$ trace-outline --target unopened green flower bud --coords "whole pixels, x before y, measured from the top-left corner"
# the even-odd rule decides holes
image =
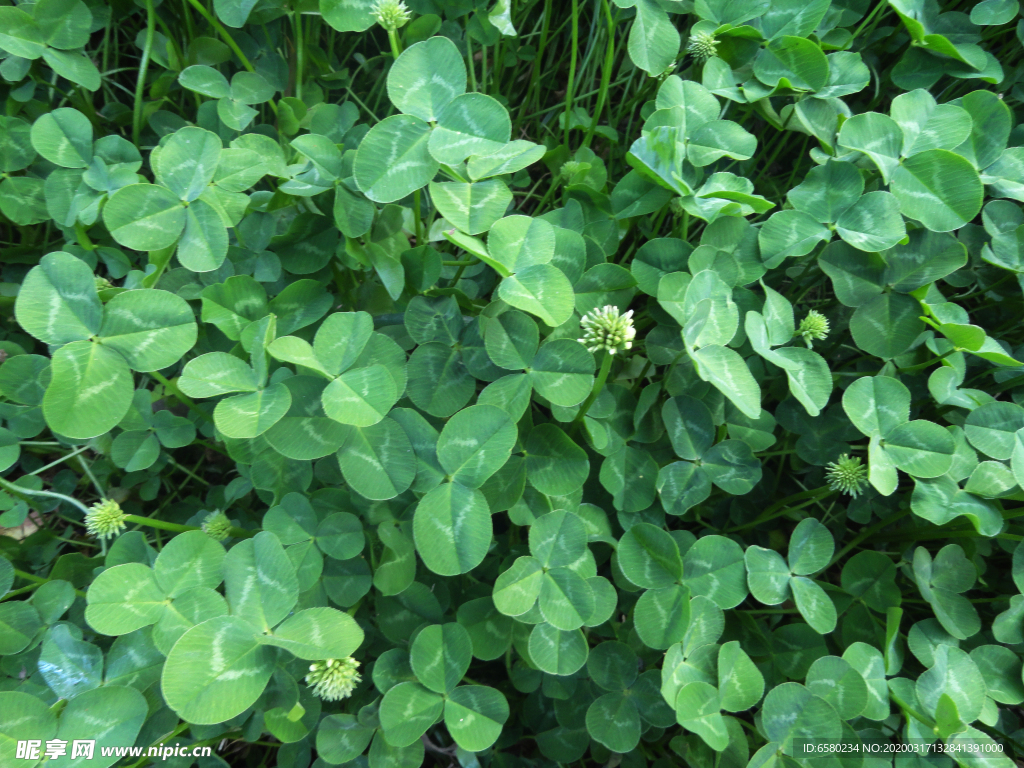
[[[812,348],[812,340],[824,340],[828,335],[830,331],[830,325],[828,319],[822,314],[812,309],[808,314],[801,322],[796,334],[802,337],[808,348]]]
[[[305,679],[306,683],[313,688],[314,694],[326,701],[336,701],[349,697],[362,679],[357,669],[360,663],[351,657],[347,657],[343,659],[329,659],[321,661],[317,661],[310,665],[308,674]]]
[[[113,287],[113,285],[106,277],[95,276],[95,286],[97,291],[104,290]]]
[[[568,182],[578,173],[587,171],[591,168],[591,164],[573,160],[571,160],[564,163],[560,169],[560,175],[563,181]]]
[[[371,14],[380,26],[389,32],[393,32],[406,24],[411,19],[411,14],[408,8],[402,0],[380,0],[371,8]]]
[[[118,535],[126,526],[125,521],[127,516],[121,509],[118,503],[111,499],[106,499],[93,505],[85,518],[85,523],[88,533],[97,538],[101,539],[112,538]]]
[[[862,465],[860,457],[850,457],[846,454],[842,454],[836,462],[832,462],[827,465],[826,478],[830,488],[850,495],[855,498],[861,493],[867,480],[868,468]]]
[[[213,539],[217,541],[223,541],[229,537],[232,526],[231,522],[222,511],[216,511],[209,514],[204,520],[201,525],[202,530]]]
[[[699,63],[703,63],[716,56],[718,42],[714,34],[702,31],[697,31],[692,34],[687,46],[687,51]]]
[[[632,320],[633,311],[629,310],[624,314],[620,314],[619,309],[611,304],[602,308],[593,310],[585,314],[580,323],[585,335],[577,341],[583,344],[593,353],[605,348],[610,354],[630,349],[636,332]]]

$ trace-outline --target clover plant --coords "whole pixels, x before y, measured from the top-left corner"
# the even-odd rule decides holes
[[[1024,133],[1021,110],[1024,27],[1016,0],[961,4],[928,0],[212,0],[4,0],[0,21],[0,765],[176,766],[606,768],[1010,768],[1024,758],[1024,526]],[[209,757],[147,755],[163,745],[216,748]],[[92,757],[60,749],[83,739],[96,742]],[[912,754],[887,751],[891,744],[930,745]]]

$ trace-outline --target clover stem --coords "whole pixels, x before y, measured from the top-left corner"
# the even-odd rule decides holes
[[[133,117],[133,143],[138,147],[142,126],[142,108],[147,72],[155,35],[156,16],[152,0],[146,0],[147,24],[145,42],[139,66],[134,102]]]
[[[467,58],[468,72],[470,80],[470,91],[477,92],[477,83],[474,64],[473,62],[472,37],[467,34],[465,38],[467,49]]]
[[[84,226],[80,222],[75,222],[75,229],[76,237],[80,246],[87,251],[94,251],[97,247],[90,239]]]
[[[195,526],[182,525],[154,519],[142,516],[129,514],[124,517],[125,522],[136,524],[173,532],[185,532],[202,529]]]
[[[212,421],[211,417],[203,411],[199,409],[193,401],[182,393],[174,383],[169,380],[157,371],[152,371],[148,373],[163,385],[166,389],[191,410],[199,415],[207,421]]]
[[[573,100],[573,94],[578,52],[578,37],[579,31],[578,26],[578,0],[571,0],[572,14],[570,64],[568,80],[566,88],[566,97],[564,117],[564,144],[567,150],[569,145],[570,117]],[[596,120],[596,116],[592,119]]]
[[[179,533],[202,530],[201,527],[173,523],[142,516],[129,514],[124,517],[125,522],[134,524],[172,532]],[[232,526],[229,530],[229,535],[236,538],[249,538],[255,535],[255,532]]]
[[[786,497],[767,508],[764,513],[752,522],[726,530],[722,533],[730,533],[748,529],[754,527],[792,510],[790,503],[807,500],[798,509],[835,492],[828,485],[805,491]]]
[[[80,509],[84,514],[88,514],[89,509],[79,501],[66,495],[51,491],[36,490],[17,485],[8,481],[4,478],[0,478],[0,485],[10,491],[16,494],[22,494],[55,498],[73,505]]]
[[[607,0],[601,0],[602,7],[606,18],[608,39],[605,58],[603,65],[599,92],[594,112],[583,143],[583,147],[589,147],[594,135],[600,115],[606,103],[612,71],[614,66],[615,48],[615,23]]]
[[[906,373],[921,370],[930,366],[933,364],[942,360],[957,350],[955,347],[942,354],[934,357],[922,363],[916,365],[898,368],[897,373]]]
[[[826,568],[833,565],[863,541],[892,523],[909,514],[912,511],[908,508],[886,517],[874,525],[862,530],[853,540],[837,553],[833,557]]]
[[[460,279],[467,266],[478,262],[476,259],[464,262],[460,262],[458,268],[450,284],[450,287],[455,287]]]
[[[530,82],[527,92],[528,96],[523,102],[523,106],[517,118],[517,123],[534,115],[523,115],[531,105],[539,106],[539,99],[540,89],[538,85],[541,65],[547,44],[550,28],[550,22],[552,7],[552,0],[545,0],[540,42],[533,63]]]
[[[598,374],[591,392],[583,403],[577,415],[574,420],[574,427],[583,421],[586,414],[603,389],[607,380],[610,371],[613,355],[605,351]]]
[[[421,216],[421,190],[417,189],[414,193],[414,210],[416,243],[417,247],[424,245],[423,230],[423,224]]]
[[[106,497],[106,493],[103,487],[91,470],[90,466],[81,455],[81,450],[76,453],[78,461],[82,467],[83,471],[92,483],[97,492],[100,496],[102,498]]]
[[[303,35],[301,14],[296,9],[293,13],[296,57],[295,95],[297,99],[302,100],[302,88],[304,64]]]
[[[387,32],[393,57],[397,60],[401,53],[401,46],[397,36],[397,31],[392,29],[388,29]]]
[[[36,588],[52,580],[51,578],[37,576],[18,569],[14,569],[14,575],[28,581],[33,582],[32,588]],[[81,597],[85,597],[86,593],[76,589],[75,594]],[[8,598],[16,593],[10,592],[3,597]],[[16,591],[20,592],[27,591],[31,588],[26,588]]]
[[[87,446],[83,446],[70,453],[65,455],[60,458],[27,474],[29,475],[37,475],[62,463],[78,455],[89,448]]]

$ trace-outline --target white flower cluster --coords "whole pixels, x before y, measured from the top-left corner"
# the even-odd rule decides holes
[[[632,321],[633,311],[630,310],[621,315],[617,306],[607,305],[586,313],[580,322],[585,334],[578,341],[586,346],[591,353],[596,352],[602,349],[613,355],[618,352],[630,349],[636,332]]]
[[[371,8],[371,14],[380,26],[389,32],[393,32],[406,24],[411,19],[411,14],[408,8],[402,0],[380,0]]]
[[[718,41],[712,33],[701,31],[696,31],[690,38],[687,48],[688,53],[690,53],[698,63],[703,63],[716,56],[717,52]]]
[[[360,663],[350,656],[343,659],[328,659],[314,662],[309,668],[309,673],[305,679],[306,683],[313,687],[313,693],[325,701],[335,701],[349,697],[362,679],[357,669]]]

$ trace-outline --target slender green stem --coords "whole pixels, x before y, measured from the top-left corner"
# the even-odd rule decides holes
[[[423,230],[423,224],[421,210],[421,190],[417,189],[414,193],[414,207],[415,229],[416,245],[420,246],[424,245]]]
[[[807,501],[801,507],[819,500],[834,492],[828,485],[818,488],[805,491],[786,497],[770,506],[755,520],[746,524],[728,529],[724,533],[736,532],[752,528],[790,511],[794,502]]]
[[[101,498],[106,497],[106,492],[102,485],[94,475],[89,465],[81,455],[77,455],[78,461],[82,467],[86,475],[92,483],[98,494]]]
[[[75,226],[76,239],[77,239],[80,246],[87,251],[91,251],[95,250],[97,246],[93,244],[87,233],[86,228],[81,223],[76,221]]]
[[[3,487],[17,496],[22,495],[39,496],[53,498],[69,503],[81,510],[84,514],[88,514],[89,510],[86,506],[74,498],[52,491],[36,490],[23,487],[10,482],[3,478],[0,478],[0,487]]]
[[[907,373],[922,370],[942,360],[957,350],[953,348],[946,352],[930,359],[922,363],[916,365],[904,367],[898,369],[898,373]]]
[[[169,741],[190,727],[187,723],[181,722],[172,731],[153,742],[150,746],[155,747]],[[149,757],[142,757],[141,759],[132,764],[129,768],[137,768],[149,762]]]
[[[467,267],[478,262],[475,258],[468,261],[460,262],[457,270],[449,285],[452,287],[456,287],[463,273]]]
[[[143,101],[145,91],[146,77],[155,35],[156,15],[152,0],[146,0],[147,24],[145,42],[139,66],[136,85],[133,115],[133,142],[137,147],[140,143],[140,137],[142,126]]]
[[[153,371],[148,374],[158,381],[180,401],[195,413],[207,421],[212,422],[212,417],[197,407],[194,401],[184,395],[176,385],[157,371]]]
[[[140,526],[146,526],[152,528],[178,533],[193,531],[202,529],[201,527],[178,524],[143,516],[135,515],[125,515],[125,522]],[[248,538],[254,536],[256,532],[232,526],[229,530],[229,535],[238,538]]]
[[[37,585],[42,585],[52,580],[52,579],[35,575],[18,569],[14,569],[15,576],[34,583]],[[77,589],[74,590],[75,594],[81,597],[85,597],[86,593]]]
[[[877,523],[863,530],[853,539],[837,553],[833,557],[826,568],[831,567],[849,552],[869,537],[900,519],[909,514],[911,510],[909,508],[898,512],[883,519]]]
[[[142,516],[129,514],[125,516],[125,522],[173,532],[185,532],[202,529],[200,527],[177,524]]]
[[[849,42],[851,42],[855,39],[883,8],[887,8],[888,4],[885,0],[881,0],[871,12],[871,13],[867,15],[852,35]]]
[[[614,356],[605,351],[598,374],[591,392],[581,406],[579,411],[576,416],[573,424],[574,430],[583,420],[586,414],[603,389],[607,380],[611,367],[612,361]]]
[[[566,90],[566,96],[564,116],[564,145],[569,148],[570,117],[573,101],[573,96],[578,50],[578,0],[571,0],[572,14],[570,64],[568,80]]]
[[[545,0],[541,36],[537,53],[534,59],[529,88],[527,90],[528,97],[524,100],[524,111],[530,108],[535,109],[539,107],[539,74],[548,39],[552,6],[552,0]],[[530,115],[524,118],[520,115],[520,121],[536,116]],[[529,107],[532,102],[533,106]]]
[[[600,0],[605,15],[608,39],[604,63],[602,68],[601,81],[597,101],[588,130],[583,143],[583,147],[589,147],[593,138],[595,131],[606,102],[615,58],[615,23],[612,16],[608,0]]]
[[[211,486],[210,482],[200,477],[186,467],[176,462],[172,459],[168,459],[168,463],[180,470],[192,479],[206,486]]]
[[[401,54],[402,50],[400,41],[396,30],[390,29],[387,31],[392,55],[396,61]]]
[[[87,445],[75,450],[75,451],[60,458],[27,474],[30,475],[38,475],[68,460],[77,456],[86,450],[89,450]]]
[[[296,54],[295,95],[300,101],[302,100],[304,69],[304,60],[305,56],[301,13],[297,10],[293,11]]]

